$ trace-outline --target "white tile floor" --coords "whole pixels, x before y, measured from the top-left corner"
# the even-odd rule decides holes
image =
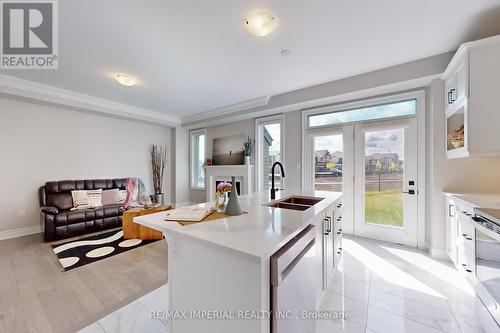
[[[440,261],[430,258],[426,253],[410,248],[359,238],[344,238],[344,253],[340,271],[336,272],[321,306],[322,310],[349,312],[350,318],[346,320],[322,320],[317,322],[317,333],[332,332],[378,332],[382,333],[423,332],[499,332],[498,328],[475,295],[470,287],[449,262]],[[149,318],[151,311],[161,311],[166,309],[166,285],[109,315],[81,331],[82,333],[149,332],[166,332],[166,323]]]

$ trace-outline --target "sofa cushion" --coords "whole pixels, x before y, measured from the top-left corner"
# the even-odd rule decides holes
[[[56,226],[62,226],[72,224],[79,223],[87,221],[87,217],[86,216],[87,210],[72,210],[74,211],[69,211],[61,212],[55,216],[55,219],[54,219]],[[90,219],[92,218],[89,216],[89,220]],[[89,214],[89,215],[93,215],[94,214]]]
[[[107,205],[100,207],[95,208],[95,219],[101,219],[105,218],[121,216],[122,215],[124,210],[122,206],[114,204],[115,205]]]
[[[61,211],[68,210],[72,208],[73,206],[73,201],[72,197],[71,192],[67,192],[69,193],[64,193],[48,194],[46,198],[46,205],[49,206],[55,207]]]

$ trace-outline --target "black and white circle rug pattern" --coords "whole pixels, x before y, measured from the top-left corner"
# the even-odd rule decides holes
[[[157,240],[124,239],[122,230],[117,230],[79,239],[62,244],[52,245],[52,248],[62,266],[64,272],[84,265],[110,257],[156,241]]]

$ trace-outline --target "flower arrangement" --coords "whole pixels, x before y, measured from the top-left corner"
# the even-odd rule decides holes
[[[231,191],[232,185],[230,183],[222,182],[218,184],[217,187],[216,192],[217,190],[217,194],[223,194],[227,193]]]
[[[222,182],[217,185],[216,194],[216,198],[215,207],[217,211],[222,211],[226,200],[227,198],[227,193],[231,191],[232,185],[226,182]]]
[[[246,140],[243,145],[243,150],[244,156],[249,157],[253,154],[252,153],[254,145],[254,140],[253,140],[248,136]]]

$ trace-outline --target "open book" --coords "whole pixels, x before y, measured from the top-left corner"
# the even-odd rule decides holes
[[[183,207],[177,209],[166,211],[166,216],[165,220],[172,221],[191,221],[198,222],[202,220],[213,212],[213,208],[191,207]]]

